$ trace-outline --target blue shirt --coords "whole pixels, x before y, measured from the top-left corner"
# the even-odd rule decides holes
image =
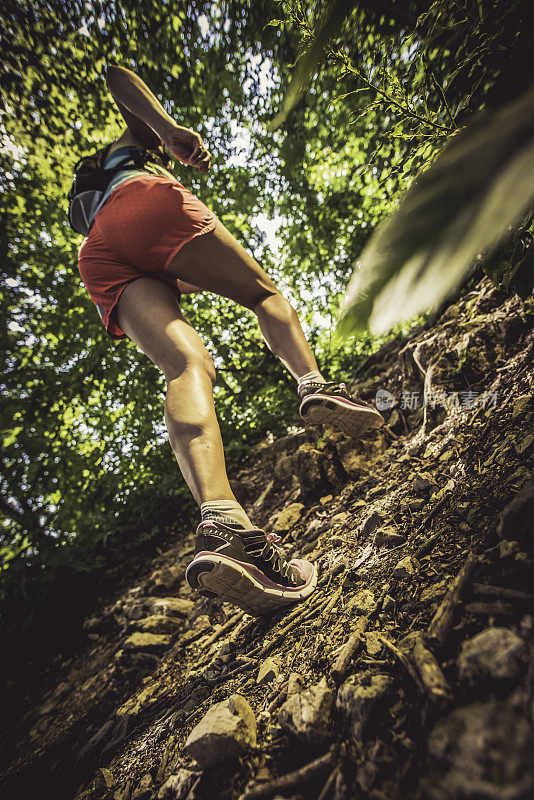
[[[111,181],[102,199],[96,209],[95,215],[105,203],[111,194],[113,190],[129,179],[138,175],[145,176],[149,171],[153,174],[160,175],[176,180],[175,176],[160,165],[150,163],[145,165],[145,169],[141,171],[135,167],[135,163],[133,157],[125,164],[125,168],[118,173]],[[111,154],[107,156],[104,166],[106,169],[116,167],[131,150],[139,149],[132,145],[127,145],[114,150]],[[129,170],[130,163],[132,168]]]

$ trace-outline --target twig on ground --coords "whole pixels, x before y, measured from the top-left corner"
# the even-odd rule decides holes
[[[317,800],[325,800],[329,792],[331,787],[339,772],[339,766],[336,766],[332,771],[323,788]]]
[[[346,567],[345,563],[342,561],[335,565],[324,575],[321,578],[318,582],[318,587],[323,587],[328,585],[333,578],[340,574],[344,571]]]
[[[472,614],[486,615],[491,616],[509,616],[513,615],[513,605],[499,600],[492,602],[472,602],[465,605],[465,610]]]
[[[339,599],[342,593],[342,587],[340,586],[332,596],[325,607],[321,612],[321,616],[325,616],[328,615]]]
[[[425,517],[419,526],[413,534],[408,538],[408,543],[413,543],[418,536],[421,532],[426,526],[429,521],[436,515],[438,511],[442,508],[449,498],[449,495],[447,494],[435,505]]]
[[[330,765],[333,757],[331,752],[326,754],[295,771],[274,780],[269,783],[251,789],[242,794],[239,800],[267,800],[275,795],[279,792],[287,792],[318,778]]]
[[[303,617],[307,615],[313,610],[319,608],[321,604],[326,603],[326,598],[317,593],[306,604],[298,604],[295,610],[283,617],[276,623],[272,627],[269,632],[271,632],[276,629],[276,624],[283,622],[286,624],[275,634],[276,640],[282,631],[282,634],[285,630],[290,628],[290,625],[295,619]],[[246,655],[253,656],[257,656],[262,650],[262,646],[258,644]],[[263,632],[263,637],[267,635],[267,632]]]
[[[363,638],[363,634],[367,628],[369,623],[369,618],[365,616],[357,618],[353,631],[331,669],[330,673],[332,678],[337,681],[341,680],[349,666],[352,657],[356,651]]]
[[[382,430],[392,437],[395,441],[399,439],[399,435],[398,435],[392,431],[390,427],[386,424],[382,425]]]
[[[324,606],[318,605],[312,608],[306,607],[300,616],[295,617],[290,623],[286,625],[278,631],[273,639],[262,647],[257,654],[257,658],[262,658],[269,653],[271,649],[283,639],[288,632],[298,625],[316,616],[324,611],[330,600],[325,600]]]
[[[438,663],[433,654],[426,646],[421,632],[417,632],[406,637],[411,641],[410,651],[416,668],[420,677],[425,690],[430,700],[438,705],[443,705],[449,702],[454,698],[450,687]]]
[[[442,534],[441,529],[433,534],[419,547],[414,551],[413,555],[418,558],[426,554],[431,550],[432,550],[436,542]]]
[[[240,611],[235,614],[214,633],[209,638],[202,647],[203,651],[209,649],[213,643],[219,639],[222,634],[232,627],[244,616],[245,612],[244,611]]]
[[[452,622],[454,611],[460,599],[463,590],[478,562],[478,558],[474,553],[470,552],[455,579],[436,612],[427,629],[426,636],[428,640],[437,642],[443,644],[448,634],[449,629]]]
[[[287,698],[287,691],[288,683],[286,683],[274,698],[268,705],[266,710],[271,713],[284,703]]]
[[[190,800],[190,798],[194,798],[195,796],[195,791],[199,784],[201,780],[202,776],[199,776],[195,782],[191,787],[187,795],[186,796],[185,800]]]
[[[534,607],[534,594],[528,592],[497,586],[473,583],[473,594],[489,597],[493,597],[521,605],[526,605],[530,607]]]

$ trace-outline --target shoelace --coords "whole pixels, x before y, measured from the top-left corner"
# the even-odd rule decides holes
[[[290,567],[288,563],[284,558],[279,549],[273,546],[282,541],[282,537],[274,533],[270,533],[265,535],[268,543],[262,554],[268,562],[269,562],[273,556],[276,565],[276,569],[283,577],[287,577],[288,571]],[[268,547],[268,553],[264,555],[265,551]]]
[[[335,381],[330,381],[325,383],[313,382],[310,385],[314,386],[314,394],[323,391],[327,391],[331,394],[337,394],[349,396],[348,390],[346,384],[343,382],[339,383]]]
[[[348,393],[347,387],[345,383],[328,382],[324,387],[328,388],[329,393],[337,393],[339,394]]]
[[[262,552],[262,556],[265,558],[267,562],[274,558],[275,568],[283,577],[287,577],[290,566],[281,553],[274,545],[275,545],[282,541],[282,537],[274,533],[268,533],[270,534],[265,534],[267,542]],[[204,525],[216,527],[212,521],[206,519]]]

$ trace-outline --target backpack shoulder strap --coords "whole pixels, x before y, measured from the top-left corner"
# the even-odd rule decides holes
[[[109,143],[108,145],[104,147],[101,151],[99,151],[101,154],[99,161],[99,165],[102,169],[103,168],[110,149],[112,144],[113,143]]]
[[[96,163],[99,168],[103,168],[106,159],[110,148],[112,143],[110,143],[103,148],[99,150],[92,154],[82,156],[75,164],[73,168],[73,172],[75,173],[83,162],[89,159],[95,159]]]

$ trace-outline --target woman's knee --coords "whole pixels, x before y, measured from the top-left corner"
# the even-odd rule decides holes
[[[269,290],[263,289],[258,292],[254,298],[250,306],[249,306],[252,311],[257,314],[268,300],[270,305],[284,303],[289,303],[287,302],[277,287],[273,288],[275,289]]]
[[[277,289],[275,292],[265,293],[261,296],[252,309],[257,316],[260,317],[265,315],[274,316],[278,319],[288,321],[298,314],[292,304]]]
[[[171,381],[179,378],[185,374],[198,373],[206,374],[210,379],[213,386],[216,380],[216,369],[213,359],[203,344],[189,347],[183,347],[177,348],[168,354],[161,364],[159,365],[165,377],[167,384]]]

